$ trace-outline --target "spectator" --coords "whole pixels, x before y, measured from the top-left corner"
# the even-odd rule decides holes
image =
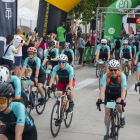
[[[19,43],[19,45],[15,47],[11,44],[14,42],[14,36],[12,35],[8,35],[7,37],[6,44],[4,46],[4,51],[5,57],[4,55],[2,61],[3,65],[8,65],[9,67],[9,71],[11,71],[13,63],[14,58],[14,54],[18,54],[20,50],[23,45],[23,43]],[[7,52],[5,51],[7,50]],[[6,55],[5,53],[6,52]]]
[[[79,48],[78,49],[80,54],[79,63],[79,64],[83,65],[82,58],[83,58],[83,54],[85,46],[85,40],[84,42],[85,34],[81,34],[83,35],[79,34],[79,38],[80,36],[79,41]]]
[[[76,48],[75,46],[76,52],[76,61],[78,61],[80,56],[78,48],[79,48],[79,39],[81,35],[82,34],[78,34],[76,44]]]
[[[102,40],[104,37],[104,28],[102,31]]]
[[[79,26],[77,30],[77,36],[80,32],[81,35],[82,31],[82,28]]]
[[[90,42],[91,46],[95,46],[95,31],[92,32],[94,33],[90,35],[91,41]]]
[[[90,47],[91,45],[90,44],[91,38],[90,40],[90,36],[87,32],[85,39],[85,47]]]
[[[20,69],[22,58],[22,48],[20,48],[20,50],[18,54],[15,54],[15,75],[18,76],[20,75]],[[22,38],[20,36],[22,32],[22,28],[21,27],[17,27],[17,33],[18,34],[14,35],[14,40],[13,44],[15,47],[19,45],[21,42]],[[32,37],[30,36],[28,41],[27,42],[23,42],[25,46],[26,44],[28,46],[30,41]]]

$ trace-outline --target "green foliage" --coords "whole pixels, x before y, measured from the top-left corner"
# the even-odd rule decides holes
[[[116,1],[117,0],[83,0],[69,12],[69,15],[73,21],[73,19],[80,20],[78,19],[82,20],[82,23],[80,24],[88,24],[90,21],[90,19],[95,19],[96,17],[96,11],[97,7],[107,7],[111,5],[112,3]]]

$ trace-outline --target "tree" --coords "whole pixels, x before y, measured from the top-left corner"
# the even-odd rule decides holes
[[[69,12],[69,15],[73,21],[73,19],[80,20],[78,19],[82,20],[82,23],[80,24],[84,24],[84,25],[89,23],[91,19],[95,19],[96,17],[96,11],[97,7],[107,7],[111,5],[112,3],[116,1],[117,0],[83,0]]]

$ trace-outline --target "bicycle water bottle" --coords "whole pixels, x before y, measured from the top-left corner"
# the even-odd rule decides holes
[[[63,106],[66,106],[66,100],[63,99],[62,102]]]

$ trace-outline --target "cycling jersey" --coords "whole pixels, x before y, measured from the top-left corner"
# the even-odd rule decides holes
[[[53,69],[52,73],[52,77],[53,77],[57,76],[55,75],[58,74],[59,80],[61,83],[68,83],[70,78],[71,78],[75,79],[74,72],[74,71],[72,67],[73,66],[71,66],[68,64],[66,64],[65,69],[62,70],[59,65],[56,65]]]
[[[16,76],[10,76],[11,78],[10,83],[12,84],[15,91],[15,97],[18,96],[19,97],[23,97],[25,95],[25,91],[22,84],[21,79],[20,79]]]
[[[122,41],[120,40],[116,40],[118,39],[114,40],[115,48],[118,49],[121,47],[122,43]]]
[[[63,49],[61,54],[63,54],[67,55],[69,63],[73,62],[72,61],[72,56],[74,56],[74,53],[72,49],[70,49],[67,51],[64,49]]]
[[[137,58],[139,63],[140,61],[140,52],[138,52],[136,56],[136,60]]]
[[[128,37],[126,38],[127,37],[123,37],[122,40],[129,40]]]
[[[138,63],[137,72],[139,72],[140,74],[140,63]]]
[[[137,42],[135,41],[134,45],[136,46],[137,51],[138,53],[140,42],[139,41]]]
[[[132,50],[132,56],[134,56],[134,52],[136,52],[136,47],[135,44],[132,48],[131,46]]]
[[[99,55],[99,59],[101,57],[105,58],[108,57],[108,53],[110,53],[110,49],[109,46],[106,45],[105,48],[104,52],[103,49],[102,45],[99,47],[98,48],[97,52],[101,53]]]
[[[121,87],[120,86],[117,80],[117,77],[111,77],[111,79],[108,88],[107,85],[107,73],[103,75],[103,77],[101,83],[101,87],[105,87],[106,89],[106,91],[105,92],[111,94],[120,94],[121,92],[121,88],[124,88],[122,87],[127,87],[127,82],[125,74],[122,72],[121,73]],[[110,93],[109,92],[110,89]]]
[[[59,55],[58,50],[57,48],[53,48],[53,50],[51,51],[47,50],[45,54],[45,58],[47,58],[47,55],[50,55],[50,59],[53,58],[55,58]]]
[[[107,42],[108,47],[109,45],[110,50],[113,49],[113,44],[112,43],[108,44]]]
[[[123,57],[121,58],[125,58],[130,59],[130,53],[132,53],[131,45],[130,47],[128,44],[126,50],[124,46],[121,47],[120,52],[121,53],[123,53]]]
[[[39,74],[43,74],[46,73],[44,68],[43,68],[41,64],[41,60],[37,57],[34,57],[34,60],[32,64],[31,61],[29,57],[28,56],[25,60],[23,67],[27,67],[28,64],[30,66],[32,70],[32,74],[35,74],[37,68],[41,69],[39,70]]]
[[[24,105],[22,103],[18,102],[11,102],[10,105],[10,111],[7,113],[1,113],[0,111],[0,119],[2,122],[2,123],[6,124],[6,125],[10,130],[15,131],[15,129],[16,125],[20,125],[24,126],[24,131],[30,130],[34,125],[34,121],[32,117],[30,116],[26,110]]]

